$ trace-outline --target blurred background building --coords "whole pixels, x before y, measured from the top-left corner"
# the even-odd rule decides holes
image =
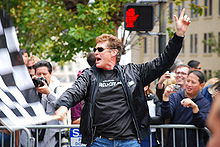
[[[54,63],[53,66],[53,75],[55,75],[62,84],[63,87],[67,88],[71,86],[76,79],[77,77],[77,73],[81,70],[86,68],[90,66],[88,64],[86,58],[82,53],[80,53],[74,58],[75,60],[75,62],[68,62],[66,63],[62,66],[59,65]]]
[[[175,23],[169,24],[169,18],[172,19],[173,15],[179,15],[183,7],[186,8],[186,14],[190,16],[192,22],[185,36],[184,43],[182,50],[178,57],[183,63],[187,64],[188,61],[192,59],[200,61],[204,72],[208,79],[209,78],[220,74],[220,57],[215,50],[216,48],[220,49],[220,0],[195,0],[187,1],[183,2],[180,6],[176,6],[173,2],[169,0],[166,5],[167,9],[165,16],[167,16],[167,25],[166,23],[167,28],[174,28]],[[147,35],[143,33],[138,35],[138,32],[132,32],[129,38],[129,46],[131,50],[131,62],[138,63],[142,63],[146,61],[149,61],[154,58],[158,56],[158,35]],[[193,3],[204,7],[204,13],[201,17],[198,13],[194,13],[190,8],[189,5]],[[155,24],[154,28],[151,32],[159,32],[159,20],[158,16],[159,10],[159,6],[155,4],[155,10],[154,8],[155,16]],[[168,33],[167,35],[167,41],[169,40]]]

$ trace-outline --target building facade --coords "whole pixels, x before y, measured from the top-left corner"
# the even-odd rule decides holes
[[[166,5],[167,9],[166,14],[167,18],[167,22],[166,24],[167,28],[173,29],[175,26],[175,22],[169,23],[172,19],[173,15],[178,15],[184,6],[186,9],[186,14],[190,16],[192,22],[185,36],[183,47],[178,57],[185,65],[188,61],[193,59],[200,61],[204,72],[208,79],[217,75],[220,75],[220,55],[215,51],[217,48],[220,50],[220,5],[220,0],[187,0],[178,6],[173,3],[173,1],[168,1]],[[149,61],[158,56],[158,35],[148,35],[145,33],[138,34],[138,32],[132,32],[129,38],[129,44],[131,52],[131,62],[137,63],[141,63]],[[154,8],[155,16],[155,23],[154,28],[151,32],[159,32],[159,20],[158,22],[159,7],[157,4]],[[191,3],[203,7],[203,15],[200,16],[199,14],[194,12],[190,8]],[[167,41],[169,40],[168,33],[167,34]]]

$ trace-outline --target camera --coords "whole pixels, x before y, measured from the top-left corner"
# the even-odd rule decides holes
[[[44,86],[44,82],[42,81],[45,81],[47,83],[46,79],[42,77],[38,77],[40,78],[33,78],[32,80],[35,86],[36,87],[40,87]]]
[[[182,87],[179,85],[174,85],[174,87],[173,91],[177,91]]]

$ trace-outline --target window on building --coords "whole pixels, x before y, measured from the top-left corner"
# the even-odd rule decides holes
[[[171,3],[173,2],[169,3],[169,19],[171,19],[172,21],[173,17],[173,3]]]
[[[207,16],[208,16],[208,7],[207,9],[208,5],[208,0],[204,0],[204,7],[205,5],[204,10],[204,15]]]
[[[63,71],[64,71],[64,66],[60,66],[60,70]]]
[[[203,41],[204,45],[204,53],[207,53],[207,33],[204,33],[204,41],[203,39],[204,43]]]
[[[146,55],[147,51],[147,37],[144,37],[144,52]]]
[[[181,6],[178,6],[178,17],[180,15],[181,11]]]
[[[211,78],[212,78],[212,70],[208,70],[208,79]]]
[[[204,33],[204,41],[203,39],[204,47],[204,53],[212,53],[212,47],[209,43],[209,40],[213,37],[213,33]]]
[[[220,0],[219,1],[218,5],[219,3],[218,8],[218,13],[220,16]]]
[[[206,78],[207,80],[207,70],[205,68],[204,71],[203,71]]]
[[[190,53],[193,53],[193,34],[191,34],[190,37]]]
[[[195,0],[195,5],[198,6],[199,5],[198,1],[200,0]],[[199,13],[198,15],[198,12],[196,12],[195,17],[198,17]]]
[[[198,45],[197,47],[198,41],[198,35],[196,34],[194,34],[194,50],[196,54],[198,51]]]
[[[218,34],[218,47],[220,50],[220,31]]]
[[[191,10],[191,18],[195,18],[198,17],[198,13],[196,12],[192,9]],[[191,0],[191,4],[198,5],[198,0]]]
[[[195,34],[191,34],[190,37],[190,53],[197,53],[197,52],[198,48],[197,50],[198,37],[197,36],[199,35]]]
[[[190,15],[192,19],[194,16],[194,11],[195,10],[191,9],[191,12]],[[194,4],[194,2],[195,1],[191,0],[191,4]]]
[[[204,10],[204,16],[212,16],[212,0],[204,0],[204,7],[205,5]]]
[[[212,46],[210,45],[208,45],[208,53],[211,53],[212,51]],[[208,39],[211,39],[213,37],[213,33],[208,33]],[[208,40],[208,42],[209,42],[209,41]]]
[[[184,1],[183,1],[181,6],[178,6],[178,16],[179,16],[182,10],[185,6],[185,5]]]
[[[212,4],[212,0],[209,0],[209,16],[212,16],[212,8],[213,10],[212,6],[213,8]]]
[[[158,37],[154,37],[154,54],[157,54],[159,49],[158,48]]]
[[[207,80],[213,77],[212,74],[212,70],[206,69],[205,68],[204,73],[205,77]]]

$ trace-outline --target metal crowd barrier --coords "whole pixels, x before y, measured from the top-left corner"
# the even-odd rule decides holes
[[[16,131],[10,131],[7,133],[2,132],[8,128],[5,126],[0,126],[0,136],[1,134],[0,141],[0,146],[3,147],[15,147],[15,146],[17,147],[15,143],[16,141]],[[34,139],[31,135],[31,134],[30,130],[25,127],[21,127],[17,128],[12,128],[13,130],[22,131],[25,133],[28,139],[26,141],[27,146],[29,147],[33,146],[30,144],[33,144],[34,140]],[[8,142],[4,142],[4,137],[7,135],[9,138],[9,142],[7,141]],[[20,146],[19,144],[18,146]]]
[[[187,139],[186,135],[187,135],[186,133],[187,129],[195,129],[196,133],[196,147],[199,147],[199,130],[204,130],[202,131],[206,132],[209,137],[211,136],[211,133],[208,128],[204,127],[206,128],[198,128],[193,125],[181,125],[183,124],[179,125],[175,124],[176,125],[170,124],[165,124],[163,125],[152,125],[149,127],[153,128],[160,129],[160,138],[161,136],[160,145],[158,146],[163,147],[165,147],[165,143],[164,132],[165,129],[172,129],[173,135],[173,147],[176,147],[175,140],[175,129],[184,129],[184,139],[185,147],[187,147]],[[150,147],[152,147],[152,139],[150,139]],[[150,138],[152,137],[151,135]]]
[[[62,132],[65,131],[70,131],[71,128],[79,128],[79,125],[36,125],[34,126],[29,126],[26,128],[30,129],[34,129],[37,131],[35,132],[39,132],[36,130],[41,129],[59,129],[59,133],[58,137],[59,139],[58,143],[59,147],[70,147],[70,140],[72,139],[68,138],[68,140],[64,140],[66,141],[62,143]],[[36,146],[34,147],[38,147],[38,133],[36,133],[35,144]],[[83,146],[80,143],[79,147]],[[67,141],[69,142],[66,142]]]
[[[34,130],[43,129],[59,129],[59,147],[83,147],[86,145],[79,144],[71,145],[73,140],[73,138],[71,138],[71,135],[65,142],[62,142],[62,134],[63,130],[64,130],[71,134],[70,132],[71,128],[79,128],[79,125],[32,125],[34,126],[29,126],[25,128],[20,128],[15,130],[22,131],[24,131],[26,135],[27,140],[26,141],[26,145],[24,146],[31,147],[38,147],[38,137],[34,138],[33,137],[31,134],[30,129],[36,129]],[[185,135],[187,129],[195,129],[196,131],[196,133],[197,147],[199,147],[198,144],[199,141],[198,132],[199,129],[193,125],[179,125],[165,124],[163,125],[152,125],[150,126],[151,130],[153,128],[160,129],[161,138],[160,141],[160,147],[164,147],[166,145],[164,144],[165,138],[163,137],[164,135],[164,129],[173,129],[173,131],[176,129],[184,129]],[[16,137],[15,136],[15,132],[11,132],[10,138],[9,147],[21,147],[21,144],[17,146],[15,146]],[[3,137],[0,138],[0,143],[1,147],[7,147],[5,144]],[[207,133],[210,137],[211,134],[207,128],[203,128]],[[152,137],[150,134],[150,147],[153,147],[152,142]],[[4,126],[0,126],[0,130],[5,129],[7,128]],[[0,132],[0,134],[5,134],[1,132]],[[175,137],[173,141],[175,142]],[[37,136],[38,136],[37,132],[36,135]],[[184,146],[187,147],[187,146],[188,145]],[[174,146],[175,147],[175,143]]]

